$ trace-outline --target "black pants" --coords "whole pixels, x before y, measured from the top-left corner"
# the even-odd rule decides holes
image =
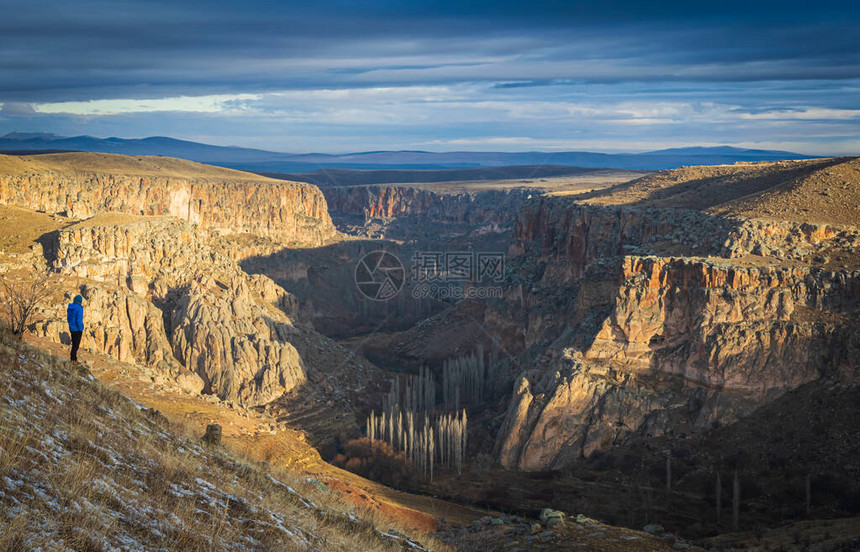
[[[76,362],[77,360],[77,354],[81,340],[82,336],[82,331],[72,331],[71,334],[72,345],[70,359],[71,361]]]

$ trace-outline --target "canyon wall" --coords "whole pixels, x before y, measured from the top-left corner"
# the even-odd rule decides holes
[[[404,186],[355,186],[353,187],[330,187],[322,189],[330,210],[337,213],[362,215],[368,218],[399,218],[408,217],[413,220],[427,220],[452,223],[467,223],[473,225],[495,223],[500,225],[513,220],[529,195],[534,192],[519,190],[504,191],[496,190],[489,190],[478,193],[444,193],[426,189]]]
[[[750,219],[714,215],[692,209],[642,208],[626,206],[604,206],[581,203],[554,197],[542,197],[527,203],[517,219],[510,253],[516,255],[528,252],[546,259],[556,259],[566,262],[579,276],[587,264],[598,259],[628,254],[653,255],[714,256],[732,258],[754,255],[787,260],[805,260],[825,250],[834,249],[848,253],[860,246],[860,231],[855,227],[785,221]]]
[[[811,312],[823,319],[860,297],[860,271],[829,271],[800,266],[739,266],[730,262],[685,258],[623,257],[620,281],[612,310],[598,330],[585,354],[586,358],[622,361],[627,369],[655,370],[679,375],[692,384],[761,394],[763,399],[770,390],[796,387],[837,369],[840,363],[849,362],[830,341],[832,327],[818,320],[808,320]]]
[[[148,366],[155,379],[175,381],[190,391],[216,394],[223,399],[254,405],[267,403],[306,382],[305,365],[290,341],[297,330],[293,324],[298,311],[294,297],[263,275],[247,275],[236,263],[247,256],[267,254],[289,247],[318,247],[338,238],[322,194],[316,187],[301,183],[250,178],[244,181],[238,173],[209,177],[221,170],[176,160],[138,159],[119,156],[107,159],[85,153],[56,157],[39,157],[27,167],[29,159],[19,160],[10,173],[0,175],[0,203],[60,214],[82,220],[40,237],[39,244],[49,267],[74,282],[85,298],[87,325],[84,346],[122,360]],[[53,339],[64,339],[64,304],[44,308],[30,330]],[[116,173],[80,170],[73,167],[104,163],[121,167]],[[165,167],[173,167],[192,176],[164,176]]]
[[[312,321],[317,330],[331,337],[340,338],[375,332],[404,330],[450,305],[444,298],[420,295],[414,273],[416,252],[476,251],[505,252],[515,218],[531,193],[525,190],[499,191],[484,191],[477,193],[444,193],[418,188],[391,186],[355,186],[323,189],[339,230],[374,240],[349,240],[310,250],[285,249],[251,256],[241,262],[247,272],[265,274],[298,297],[305,318]],[[391,301],[372,301],[361,295],[355,283],[355,266],[365,254],[383,248],[400,259],[407,276],[404,288]]]
[[[518,221],[510,250],[513,272],[505,299],[489,306],[485,321],[500,335],[516,335],[507,345],[531,361],[532,367],[517,376],[505,419],[496,439],[495,454],[505,468],[528,470],[556,469],[640,435],[685,435],[739,419],[791,389],[820,378],[841,386],[859,382],[860,333],[856,324],[860,292],[860,266],[834,267],[829,257],[848,259],[859,244],[857,228],[719,217],[691,210],[599,206],[575,203],[558,198],[542,198],[527,205]],[[541,350],[539,357],[527,357],[532,350]]]
[[[355,235],[413,241],[458,240],[479,238],[488,235],[504,235],[506,239],[518,213],[529,197],[537,192],[522,189],[451,193],[423,188],[403,186],[349,186],[323,188],[333,219],[339,230]]]
[[[290,318],[297,310],[294,298],[265,276],[245,274],[234,261],[223,254],[230,243],[208,229],[170,217],[133,217],[113,214],[99,215],[56,232],[47,241],[45,250],[55,272],[96,283],[82,287],[88,321],[84,345],[125,362],[136,362],[149,366],[158,377],[172,379],[191,391],[215,394],[224,399],[252,405],[268,403],[306,381],[303,362],[289,340],[293,325]],[[62,313],[44,313],[41,317],[50,321],[32,326],[35,333],[54,338],[63,333]]]
[[[220,398],[249,405],[266,404],[306,381],[305,367],[295,348],[289,342],[297,309],[294,298],[265,276],[245,274],[232,259],[223,254],[231,244],[212,230],[171,217],[141,217],[112,214],[100,215],[55,232],[44,246],[53,269],[61,274],[102,284],[86,284],[83,289],[87,319],[85,345],[126,362],[136,362],[150,366],[158,377],[171,378],[190,391],[217,394]],[[52,338],[62,333],[62,313],[42,313],[50,322],[34,325],[33,332]]]
[[[64,213],[71,218],[84,218],[108,211],[150,216],[169,215],[227,234],[246,233],[274,238],[285,244],[317,246],[335,237],[336,233],[329,216],[325,199],[319,189],[307,184],[282,181],[230,181],[192,178],[47,171],[14,175],[0,175],[0,203],[56,213]]]

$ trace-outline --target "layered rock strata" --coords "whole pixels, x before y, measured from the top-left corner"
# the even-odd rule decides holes
[[[232,259],[223,254],[231,244],[212,230],[171,217],[132,217],[125,215],[100,215],[57,231],[46,242],[46,251],[54,271],[103,284],[86,285],[84,291],[88,320],[86,345],[122,360],[146,364],[162,377],[174,379],[190,391],[217,394],[220,398],[250,405],[266,404],[306,381],[305,368],[295,348],[289,342],[296,306],[294,298],[265,276],[245,274]],[[37,332],[52,337],[62,333],[62,324],[54,321],[35,328]],[[46,318],[61,319],[60,313]]]
[[[347,214],[359,214],[369,218],[401,218],[406,217],[452,223],[466,223],[477,225],[493,222],[500,224],[514,219],[528,195],[535,193],[521,190],[506,191],[490,190],[477,193],[442,193],[420,188],[405,186],[353,186],[349,187],[330,187],[322,190],[332,212]]]
[[[316,187],[301,183],[282,181],[229,181],[191,178],[46,171],[13,175],[0,175],[0,203],[65,214],[73,218],[84,218],[110,211],[152,216],[169,215],[227,234],[250,234],[273,237],[286,244],[317,246],[333,238],[336,233],[329,217],[325,198]]]
[[[442,236],[450,238],[474,237],[489,234],[508,234],[517,214],[534,191],[519,189],[505,191],[499,190],[487,190],[476,192],[447,193],[405,186],[366,186],[332,187],[323,189],[333,219],[341,231],[371,237],[384,237],[414,241],[431,241]]]
[[[860,269],[833,269],[808,262],[823,251],[856,252],[858,235],[855,227],[735,219],[686,210],[594,206],[543,198],[523,210],[511,249],[516,269],[506,299],[491,306],[485,319],[501,335],[519,335],[509,345],[519,351],[544,350],[530,368],[517,376],[505,419],[497,437],[495,452],[504,467],[527,470],[557,469],[637,435],[687,434],[737,420],[791,389],[818,379],[845,386],[860,381],[857,359],[860,351],[860,330],[856,322],[860,306]]]

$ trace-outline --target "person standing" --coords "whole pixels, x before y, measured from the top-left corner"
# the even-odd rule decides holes
[[[81,340],[83,331],[83,308],[82,304],[83,298],[81,295],[76,295],[71,303],[67,306],[67,319],[72,342],[70,360],[77,363],[77,354]]]

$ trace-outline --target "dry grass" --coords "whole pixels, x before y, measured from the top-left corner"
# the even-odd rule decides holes
[[[155,220],[170,220],[171,217],[163,216],[147,216],[116,212],[106,212],[96,214],[89,218],[79,222],[74,223],[70,228],[84,228],[110,226],[122,226],[142,222],[147,222]]]
[[[5,255],[18,255],[30,252],[33,245],[42,235],[58,230],[66,226],[70,221],[62,217],[50,215],[19,207],[0,205],[0,254]]]
[[[587,172],[581,175],[576,175],[512,179],[406,183],[372,184],[367,186],[398,187],[422,189],[444,194],[473,193],[495,190],[509,190],[526,188],[538,190],[556,195],[567,195],[588,192],[602,189],[639,178],[651,172],[644,171],[613,169],[601,169]]]
[[[689,167],[664,171],[607,189],[580,195],[577,199],[593,204],[695,209],[706,210],[715,214],[778,220],[789,220],[844,225],[860,225],[860,158],[841,158],[753,163],[739,163],[732,165]]]
[[[213,166],[175,158],[158,156],[131,156],[103,153],[91,153],[75,152],[31,155],[25,156],[0,155],[0,174],[16,175],[43,171],[96,173],[101,172],[115,174],[170,177],[216,179],[238,181],[257,181],[278,182],[277,180],[247,172]]]
[[[377,529],[373,513],[357,512],[321,484],[282,470],[267,471],[259,465],[242,460],[221,448],[205,448],[196,442],[176,435],[166,420],[154,411],[141,407],[94,379],[87,370],[61,361],[27,345],[4,332],[0,337],[0,416],[0,550],[65,549],[101,551],[111,549],[182,551],[191,550],[372,550],[389,551],[409,549],[405,538],[387,536]],[[447,547],[420,534],[409,538],[441,551]]]

